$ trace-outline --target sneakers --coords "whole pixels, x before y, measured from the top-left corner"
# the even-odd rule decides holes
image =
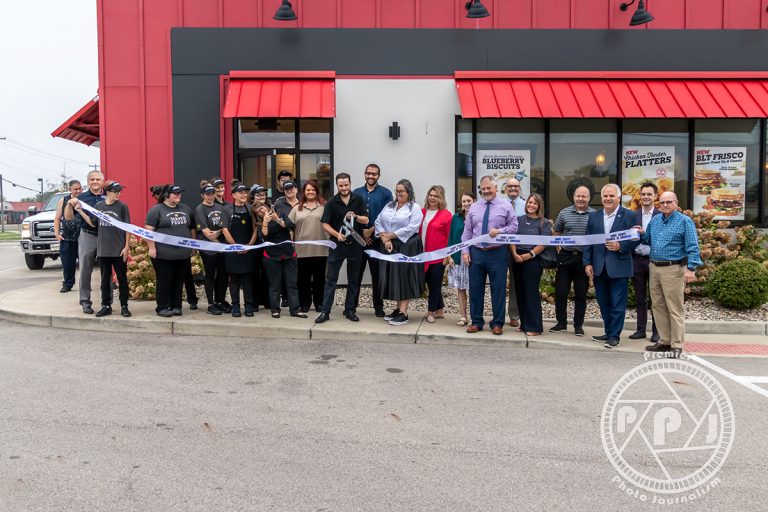
[[[95,316],[98,317],[102,317],[107,316],[112,314],[112,310],[111,306],[107,305],[102,305],[98,312],[96,312]]]
[[[241,317],[241,310],[239,304],[235,304],[231,306],[231,313],[232,317]]]
[[[575,336],[579,337],[583,337],[585,333],[584,332],[583,328],[579,326],[580,327],[574,327],[574,332]]]
[[[197,303],[190,303],[189,305],[189,309],[192,310],[197,310],[198,308],[198,307]]]
[[[121,313],[120,313],[122,317],[131,317],[132,315],[130,311],[129,310],[127,305],[123,305],[122,307],[121,305]]]
[[[596,336],[592,336],[592,341],[601,342],[605,342],[609,339],[607,335],[594,335]]]
[[[227,313],[227,314],[231,313],[233,306],[226,301],[222,301],[222,302],[218,304],[219,310],[220,308],[223,313]]]
[[[222,311],[218,305],[214,304],[210,304],[207,309],[207,314],[218,316],[222,315]]]
[[[399,309],[395,308],[390,314],[383,317],[385,321],[389,322],[391,320],[395,317],[400,314],[400,313]]]
[[[620,339],[618,338],[612,338],[608,337],[604,344],[605,349],[606,348],[614,348],[618,347],[620,343]]]
[[[387,315],[386,314],[382,308],[376,308],[374,312],[376,318],[383,318]]]
[[[67,285],[63,285],[61,289],[60,288],[60,293],[67,293],[71,291],[72,289],[72,287]]]
[[[181,307],[176,307],[178,308],[173,308],[172,311],[173,316],[182,316],[182,311]]]
[[[156,315],[164,318],[168,318],[173,316],[173,310],[169,308],[159,310]]]
[[[254,309],[253,305],[247,304],[246,304],[244,308],[244,315],[247,317],[253,317],[254,315]]]
[[[559,323],[549,329],[549,332],[554,333],[566,332],[567,330],[567,326]]]
[[[395,315],[391,317],[389,321],[388,320],[389,325],[398,326],[407,324],[409,321],[408,316],[398,311]]]
[[[642,331],[638,330],[633,333],[629,336],[629,339],[635,340],[640,339],[645,339],[646,337],[646,333],[643,329]]]
[[[95,312],[94,311],[91,304],[83,301],[82,306],[83,313],[88,314],[92,314]]]

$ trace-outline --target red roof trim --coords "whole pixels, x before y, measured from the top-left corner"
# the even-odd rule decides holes
[[[681,79],[715,80],[720,79],[768,79],[768,72],[760,71],[712,72],[703,71],[699,72],[695,71],[686,72],[672,71],[456,71],[454,75],[455,79],[579,79],[634,79],[649,80],[660,79],[664,80]]]
[[[99,115],[99,99],[98,96],[91,100],[50,134],[54,137],[58,137],[77,142],[90,146],[100,140]]]
[[[336,75],[335,71],[230,71],[229,77],[233,79],[241,78],[246,79],[335,79]]]

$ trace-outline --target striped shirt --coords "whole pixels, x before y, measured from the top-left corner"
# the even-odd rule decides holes
[[[578,211],[574,205],[562,209],[558,215],[553,226],[553,231],[564,236],[577,236],[586,234],[589,213],[596,211],[594,208],[588,206],[587,210],[583,212]],[[583,250],[584,246],[569,246],[567,250]]]
[[[699,251],[698,238],[695,226],[691,219],[678,211],[674,211],[668,218],[663,214],[654,216],[649,223],[643,236],[642,243],[650,245],[650,260],[655,261],[677,261],[687,258],[687,268],[693,271],[702,264]]]

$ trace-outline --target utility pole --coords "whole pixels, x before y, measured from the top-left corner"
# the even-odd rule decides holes
[[[99,169],[99,164],[89,164],[88,167],[92,169],[94,171],[98,171]]]
[[[0,232],[5,233],[5,205],[3,191],[3,178],[1,173],[0,176]]]

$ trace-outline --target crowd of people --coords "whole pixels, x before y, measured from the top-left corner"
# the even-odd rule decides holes
[[[490,332],[500,336],[506,324],[532,337],[544,333],[539,285],[544,268],[541,255],[548,245],[488,243],[471,245],[454,254],[424,263],[394,261],[372,257],[364,251],[415,256],[487,234],[491,240],[500,234],[577,236],[637,229],[642,239],[566,246],[556,252],[555,303],[557,323],[548,330],[555,334],[568,331],[567,305],[572,288],[574,297],[573,334],[582,337],[588,286],[593,282],[605,332],[592,338],[610,349],[619,345],[627,307],[628,284],[631,278],[637,297],[637,327],[630,339],[646,339],[649,294],[651,299],[652,331],[650,351],[679,351],[684,337],[683,289],[701,263],[694,223],[678,211],[676,195],[667,191],[659,197],[656,185],[650,182],[641,186],[641,208],[635,212],[620,206],[621,190],[611,183],[600,190],[601,210],[591,208],[592,192],[584,185],[573,192],[572,205],[559,212],[553,222],[544,216],[544,199],[536,192],[522,198],[519,180],[509,179],[500,195],[494,178],[486,175],[479,180],[479,200],[472,193],[463,193],[455,215],[448,210],[444,186],[432,185],[420,205],[410,180],[398,180],[393,192],[380,184],[381,168],[369,163],[364,172],[365,185],[353,190],[349,173],[335,175],[337,194],[326,202],[316,181],[309,179],[300,186],[289,172],[280,172],[278,196],[270,200],[265,187],[233,180],[229,185],[232,203],[224,200],[227,183],[217,177],[200,182],[200,202],[193,210],[182,202],[183,188],[173,184],[153,186],[150,191],[157,202],[146,214],[144,229],[164,234],[222,244],[252,245],[267,242],[277,244],[250,251],[226,252],[201,250],[208,315],[252,316],[263,307],[276,319],[286,307],[291,317],[308,318],[311,307],[318,314],[315,323],[330,321],[339,274],[346,262],[347,286],[342,316],[356,323],[361,281],[367,266],[371,271],[374,314],[395,327],[409,323],[409,303],[427,291],[426,321],[432,323],[444,317],[443,283],[447,273],[448,287],[456,290],[460,317],[457,324],[471,334],[485,329],[485,290],[488,282],[491,301]],[[84,313],[103,317],[112,313],[112,273],[116,276],[122,315],[129,317],[126,265],[129,255],[128,234],[82,209],[84,203],[117,220],[130,224],[129,208],[119,199],[123,186],[95,171],[89,173],[86,192],[77,181],[70,182],[70,197],[59,202],[54,231],[61,242],[64,273],[62,294],[74,288],[76,254],[80,269],[79,300]],[[162,317],[181,316],[184,289],[190,309],[197,309],[197,296],[191,274],[191,248],[146,240],[156,276],[156,314]],[[101,264],[101,307],[95,312],[91,298],[91,275],[97,257]],[[335,249],[321,244],[294,244],[328,239],[335,242]],[[392,312],[384,311],[384,300],[396,302]]]

